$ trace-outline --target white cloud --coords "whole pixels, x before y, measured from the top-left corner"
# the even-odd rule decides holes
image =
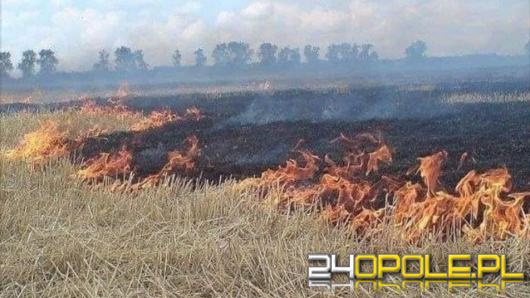
[[[353,0],[323,0],[307,1],[253,0],[241,9],[231,8],[215,12],[212,20],[206,19],[204,11],[211,9],[207,0],[170,1],[126,0],[93,0],[91,5],[80,6],[69,0],[52,0],[47,11],[39,9],[38,0],[2,0],[2,48],[12,51],[15,60],[23,49],[49,47],[55,49],[61,61],[60,68],[68,70],[91,67],[97,56],[97,51],[102,48],[109,50],[123,44],[144,50],[146,59],[152,65],[169,64],[172,50],[178,47],[183,54],[184,62],[193,62],[192,52],[201,46],[209,53],[216,43],[231,40],[248,41],[255,49],[261,42],[270,41],[282,46],[289,45],[301,47],[308,43],[324,47],[333,42],[369,42],[376,45],[376,50],[384,57],[400,57],[408,44],[417,39],[423,39],[428,43],[430,55],[461,54],[479,52],[520,53],[529,36],[530,25],[529,4],[527,0]]]
[[[263,19],[268,17],[272,15],[274,11],[274,6],[269,2],[264,2],[258,1],[253,3],[252,3],[241,11],[241,16],[246,18],[253,19]]]

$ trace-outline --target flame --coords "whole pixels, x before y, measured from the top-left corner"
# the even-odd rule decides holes
[[[530,214],[524,214],[523,205],[525,199],[530,198],[530,192],[511,193],[511,177],[506,168],[494,169],[481,173],[472,170],[458,182],[453,193],[437,190],[443,164],[448,159],[448,153],[444,151],[420,158],[417,172],[423,180],[423,184],[406,181],[387,175],[381,175],[375,182],[365,179],[369,175],[377,175],[382,163],[389,164],[392,160],[391,148],[384,143],[381,137],[365,134],[350,138],[341,134],[334,142],[339,141],[348,147],[341,163],[336,163],[327,154],[324,159],[326,166],[322,172],[318,164],[319,158],[306,150],[299,150],[306,163],[301,166],[292,158],[276,170],[267,170],[258,178],[247,178],[240,183],[244,187],[271,187],[276,184],[282,186],[283,191],[276,195],[269,196],[265,193],[266,202],[278,208],[288,208],[292,206],[317,208],[321,217],[333,224],[345,224],[358,233],[365,233],[383,221],[393,222],[402,233],[403,238],[411,242],[416,242],[429,235],[445,239],[452,235],[463,235],[473,241],[480,242],[488,238],[503,239],[509,236],[530,238]],[[367,144],[379,146],[369,154],[363,151]],[[378,206],[383,194],[388,202],[385,206]]]
[[[293,159],[288,160],[285,166],[281,167],[281,166],[276,170],[268,170],[263,173],[261,179],[265,184],[270,184],[278,182],[281,183],[291,183],[312,178],[318,169],[317,163],[318,157],[314,155],[308,150],[302,150],[298,151],[306,163],[303,167],[299,167],[297,161]]]
[[[77,176],[83,180],[101,180],[105,177],[115,177],[119,175],[125,175],[131,173],[132,163],[132,153],[124,147],[121,150],[115,153],[100,153],[99,156],[89,160],[85,163],[85,167],[77,172]]]
[[[53,157],[67,156],[74,150],[82,149],[90,138],[97,138],[108,132],[106,129],[96,126],[80,134],[74,139],[68,139],[65,133],[60,131],[56,122],[49,121],[45,123],[36,131],[26,134],[21,142],[16,148],[5,153],[6,158],[13,159],[25,159],[37,163],[41,163]],[[118,103],[104,106],[97,104],[93,99],[85,99],[84,103],[76,112],[98,116],[103,115],[117,115],[121,117],[138,117],[139,121],[129,129],[133,132],[139,132],[177,122],[184,121],[197,121],[205,117],[197,107],[188,108],[182,117],[167,109],[151,112],[149,116],[145,117]],[[137,138],[132,138],[119,150],[115,152],[100,152],[97,156],[90,159],[83,164],[81,169],[74,176],[83,180],[89,180],[93,182],[102,182],[104,177],[115,178],[129,174],[135,174],[133,160],[133,151],[139,144]],[[187,137],[188,149],[182,152],[178,150],[167,152],[168,161],[158,173],[143,178],[138,176],[135,183],[129,185],[138,189],[156,185],[164,178],[178,171],[190,172],[194,169],[196,160],[200,152],[197,136]],[[119,189],[125,185],[116,179],[114,188]]]
[[[193,170],[195,166],[195,162],[200,153],[199,142],[196,136],[193,135],[187,138],[188,148],[185,152],[181,152],[177,150],[168,153],[168,161],[158,173],[151,175],[131,187],[135,190],[152,187],[156,186],[162,179],[174,173],[178,170],[181,170],[185,172],[189,172]]]
[[[128,118],[138,119],[137,121],[131,128],[131,130],[136,132],[148,130],[148,129],[161,127],[170,123],[174,123],[182,121],[198,121],[204,118],[202,111],[196,107],[187,108],[184,115],[180,116],[169,109],[157,110],[153,111],[146,117],[142,115],[142,113],[134,111],[130,108],[126,106],[119,100],[115,100],[115,98],[110,98],[107,105],[100,105],[94,100],[86,97],[81,107],[78,108],[78,112],[86,115],[97,116],[101,116],[103,115],[116,117],[121,120]]]
[[[21,101],[22,103],[27,104],[31,104],[33,102],[33,98],[32,95],[28,95],[30,96],[27,96],[23,99]]]
[[[396,193],[397,204],[395,211],[395,221],[404,228],[406,238],[410,240],[418,240],[420,236],[429,232],[435,232],[447,234],[461,228],[467,236],[476,241],[482,241],[489,237],[497,239],[505,239],[507,235],[525,237],[529,236],[525,228],[524,215],[522,205],[525,198],[529,197],[530,193],[517,193],[509,194],[511,187],[511,176],[505,168],[490,170],[482,174],[472,171],[460,180],[456,188],[456,196],[440,191],[433,196],[428,195],[426,190],[418,184],[408,184]],[[511,201],[505,198],[514,198]],[[481,218],[481,222],[476,222]]]
[[[142,131],[147,130],[153,128],[161,127],[168,124],[183,121],[198,121],[204,117],[202,113],[199,109],[195,107],[191,107],[186,109],[184,116],[180,116],[168,109],[163,110],[159,111],[152,111],[148,117],[142,119],[137,123],[131,127],[131,131]]]
[[[23,139],[15,149],[9,151],[5,154],[6,158],[13,160],[27,160],[33,163],[42,163],[51,158],[55,158],[67,156],[70,151],[70,144],[66,137],[66,133],[60,131],[57,122],[51,121],[46,121],[36,130],[24,135]]]
[[[321,216],[325,219],[335,224],[349,222],[352,229],[359,232],[365,230],[381,217],[382,211],[376,208],[376,199],[384,193],[391,193],[401,186],[400,182],[389,176],[382,176],[375,184],[367,181],[366,176],[379,170],[380,162],[389,163],[392,159],[390,147],[385,144],[381,138],[370,134],[362,134],[352,138],[342,135],[331,142],[341,141],[349,150],[343,158],[343,164],[338,164],[327,155],[323,159],[327,166],[322,171],[319,165],[319,157],[306,150],[298,150],[304,161],[303,165],[299,165],[297,161],[293,159],[288,160],[284,166],[280,166],[277,170],[268,170],[263,173],[260,178],[250,178],[241,182],[243,186],[271,187],[277,184],[281,185],[284,189],[280,196],[269,196],[267,203],[277,207],[300,206],[313,208],[319,205],[324,205]],[[362,149],[366,143],[379,146],[373,151],[365,154]],[[321,177],[316,177],[318,173]]]
[[[104,115],[117,117],[119,119],[133,118],[137,118],[142,117],[140,113],[132,111],[131,109],[124,105],[118,102],[113,102],[109,100],[110,105],[100,105],[95,101],[91,99],[85,99],[82,106],[77,109],[77,112],[87,115],[96,116],[100,116]]]
[[[443,163],[446,161],[448,154],[446,151],[442,151],[426,157],[419,158],[420,164],[418,170],[426,185],[429,193],[433,193],[438,185],[440,175]]]
[[[160,111],[154,111],[146,118],[144,118],[139,122],[133,125],[131,128],[132,131],[140,131],[147,130],[152,128],[161,127],[169,123],[173,122],[183,119],[174,113],[173,113],[168,109]]]
[[[123,104],[124,100],[131,94],[128,82],[127,81],[123,81],[114,95],[109,98],[109,102],[110,102],[116,105],[120,105]]]
[[[297,143],[295,153],[300,156],[288,160],[276,169],[265,170],[258,178],[246,178],[239,183],[240,187],[258,188],[263,192],[266,204],[278,209],[305,208],[319,212],[319,216],[334,225],[345,225],[357,233],[367,233],[383,222],[393,223],[405,240],[416,243],[425,237],[444,239],[454,236],[463,236],[477,243],[489,238],[504,239],[511,237],[530,238],[530,214],[524,214],[524,201],[530,198],[530,192],[512,192],[512,177],[506,168],[491,169],[483,172],[472,170],[462,177],[451,192],[439,188],[443,165],[449,158],[447,151],[440,151],[430,155],[418,158],[419,165],[414,168],[421,179],[417,184],[402,177],[381,173],[393,160],[393,149],[383,141],[382,135],[364,133],[353,137],[342,134],[330,142],[343,144],[345,150],[339,162],[328,155],[321,158],[308,150],[301,148],[302,142]],[[129,175],[129,181],[116,179],[110,190],[139,190],[154,187],[175,173],[192,173],[201,153],[197,136],[188,136],[186,149],[167,152],[167,163],[153,174],[135,177],[141,171],[135,166],[133,155],[138,144],[131,140],[116,152],[104,152],[85,162],[75,177],[93,182],[95,186],[106,177],[119,178]],[[81,148],[88,138],[101,136],[105,130],[95,127],[70,141],[55,121],[44,122],[36,131],[26,134],[19,145],[5,154],[8,159],[25,159],[39,164],[51,158],[67,156],[73,150]],[[197,121],[203,118],[202,112],[194,106],[180,116],[168,110],[153,111],[146,118],[122,105],[100,106],[88,99],[79,111],[83,113],[133,115],[140,120],[129,129],[138,132],[182,121]],[[466,160],[474,160],[466,152],[459,158],[458,171]],[[279,192],[271,192],[277,186],[281,187]]]
[[[205,117],[202,112],[201,110],[196,107],[189,107],[191,108],[187,108],[186,111],[184,115],[184,119],[189,120],[198,121],[204,118]]]
[[[388,164],[392,162],[392,155],[390,151],[390,148],[386,145],[382,145],[380,148],[373,152],[368,154],[368,160],[366,168],[366,175],[370,174],[372,172],[376,172],[379,170],[379,166],[380,162]]]

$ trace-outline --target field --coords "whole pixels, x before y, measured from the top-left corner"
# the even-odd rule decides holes
[[[502,253],[507,255],[513,271],[530,272],[529,201],[525,192],[530,190],[530,97],[527,82],[474,82],[428,86],[400,86],[321,90],[293,90],[151,97],[129,95],[44,105],[12,104],[1,106],[0,253],[0,296],[74,295],[81,296],[318,296],[331,293],[307,287],[307,256],[308,252],[432,254],[435,270],[445,270],[447,253]],[[421,229],[413,219],[400,217],[399,193],[415,184],[423,197],[409,207],[423,215],[434,197],[450,205],[459,200],[482,200],[486,197],[506,203],[505,213],[488,218],[489,203],[478,203],[478,217],[466,214],[457,225],[441,220]],[[458,287],[447,293],[446,287],[432,287],[426,296],[475,295],[477,288]],[[508,284],[505,295],[530,296],[529,284]],[[415,289],[397,293],[395,288],[384,288],[379,295],[419,295]],[[454,187],[473,169],[477,173],[468,177],[470,192]],[[358,198],[362,206],[348,205],[358,193],[348,189],[370,188]],[[361,171],[352,174],[350,165],[360,160]],[[373,289],[357,289],[354,294],[365,297]],[[334,295],[353,294],[351,289],[337,289]],[[419,157],[432,161],[429,169],[423,167]],[[333,174],[339,177],[325,186],[325,178]],[[347,179],[341,175],[343,169],[349,170]],[[344,204],[344,194],[351,196]],[[482,289],[493,296],[495,291]],[[360,214],[368,216],[360,222]],[[342,178],[340,186],[333,185]]]

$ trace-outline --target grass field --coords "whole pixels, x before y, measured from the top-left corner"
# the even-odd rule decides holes
[[[157,296],[215,296],[278,297],[344,295],[367,296],[371,289],[339,289],[333,293],[309,288],[307,284],[307,254],[311,252],[350,253],[403,253],[432,254],[436,270],[446,270],[446,256],[450,253],[495,253],[508,255],[512,270],[530,273],[530,241],[512,238],[502,241],[487,240],[479,245],[457,238],[442,242],[432,239],[424,239],[418,244],[411,244],[402,239],[391,223],[384,223],[363,236],[356,235],[344,227],[333,227],[308,211],[280,212],[263,204],[263,198],[252,190],[239,187],[237,181],[229,180],[222,183],[200,182],[179,178],[154,188],[131,193],[109,192],[107,188],[91,189],[73,177],[79,167],[79,162],[66,158],[51,161],[42,166],[33,166],[21,161],[12,161],[2,158],[0,184],[0,296],[121,296],[134,297]],[[22,112],[0,115],[1,137],[0,150],[4,152],[14,147],[25,133],[35,130],[44,120],[55,119],[72,138],[97,125],[110,131],[119,131],[131,126],[136,119],[84,115],[71,111],[30,113]],[[434,287],[426,296],[476,295],[478,289],[456,288],[448,293],[447,287]],[[505,294],[516,297],[530,296],[529,284],[508,284]],[[391,287],[376,293],[380,295],[420,296],[417,290],[400,292]],[[269,196],[279,195],[279,191],[269,192]],[[496,291],[484,290],[491,295],[497,295]]]

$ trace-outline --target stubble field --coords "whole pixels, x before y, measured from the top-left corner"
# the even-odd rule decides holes
[[[71,103],[62,108],[6,107],[1,115],[0,240],[0,296],[272,296],[368,295],[372,289],[339,289],[333,293],[309,288],[307,284],[307,254],[311,252],[431,254],[435,270],[445,270],[447,253],[498,253],[507,255],[512,269],[530,274],[530,246],[528,221],[529,203],[524,192],[530,190],[530,108],[523,92],[516,88],[507,93],[524,99],[513,102],[468,104],[439,102],[417,103],[413,96],[400,95],[393,90],[365,90],[354,100],[344,94],[318,95],[302,108],[294,108],[307,94],[262,95],[251,99],[241,96],[199,99],[181,98],[121,98],[119,104],[105,101]],[[494,193],[515,211],[488,219],[483,211],[491,208],[486,201],[477,208],[481,216],[463,215],[458,227],[467,226],[468,230],[454,232],[457,227],[432,219],[426,227],[414,229],[422,218],[404,217],[398,210],[419,212],[433,199],[451,204],[460,199],[481,200]],[[432,156],[442,151],[438,176],[428,179],[417,158]],[[427,296],[475,295],[478,289],[433,287]],[[400,205],[399,194],[416,184],[419,194],[416,204],[406,207]],[[509,284],[505,293],[517,296],[530,295],[528,284]],[[24,148],[24,136],[43,127],[53,134],[37,134],[33,149]],[[454,188],[471,170],[476,170],[476,180],[468,180],[471,194]],[[377,292],[381,295],[418,296],[418,290],[402,291],[388,288]],[[375,99],[391,94],[399,101],[376,101],[378,109],[362,101],[375,93]],[[491,169],[505,169],[510,177],[492,178]],[[370,117],[379,110],[395,112],[379,119]],[[288,96],[295,99],[279,107],[264,101],[281,102]],[[371,136],[369,144],[351,144],[362,139],[362,134]],[[391,160],[384,154],[370,163],[386,146]],[[362,170],[355,172],[346,161],[358,164]],[[333,109],[327,110],[331,102],[320,103],[322,97],[331,98]],[[167,106],[165,113],[152,115],[152,111]],[[288,158],[293,158],[297,164],[282,166]],[[348,161],[346,152],[360,157]],[[367,220],[359,223],[359,214],[367,215]],[[336,179],[326,183],[328,175],[336,175]],[[442,218],[455,215],[439,211]],[[368,187],[367,193],[360,191],[362,185]],[[200,112],[185,109],[197,106]],[[351,204],[357,198],[362,205]],[[310,152],[316,159],[303,154]]]

